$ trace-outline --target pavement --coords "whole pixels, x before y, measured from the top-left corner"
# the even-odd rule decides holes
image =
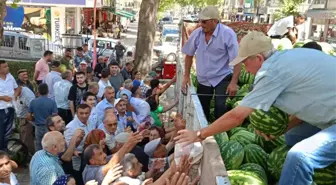
[[[120,41],[127,46],[135,46],[136,42],[137,34],[137,23],[132,23],[129,25],[128,32],[126,33],[122,33]],[[20,167],[14,170],[14,172],[16,175],[20,185],[29,185],[30,178],[29,175],[29,163],[28,165],[24,167]],[[160,96],[160,101],[161,105],[166,106],[167,106],[175,102],[175,98],[178,96],[175,96],[175,88],[173,84],[164,94]],[[169,112],[163,114],[163,119],[167,121],[169,117],[172,113],[177,112],[177,108],[175,106],[171,111],[167,111]]]

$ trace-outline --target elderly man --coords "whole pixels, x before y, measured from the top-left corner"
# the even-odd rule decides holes
[[[197,78],[198,82],[197,93],[202,95],[198,95],[206,117],[209,121],[210,115],[210,102],[214,93],[215,98],[215,117],[218,118],[227,111],[225,106],[226,96],[224,95],[235,95],[238,87],[237,84],[241,68],[241,64],[235,66],[232,75],[232,69],[228,64],[237,56],[238,48],[237,35],[232,29],[219,22],[220,17],[219,16],[218,7],[212,6],[208,6],[200,12],[199,16],[201,27],[193,31],[183,48],[182,52],[186,55],[185,60],[185,72],[182,84],[182,91],[186,93],[187,84],[190,82],[190,71],[194,55],[196,55]]]
[[[140,123],[135,113],[130,111],[128,111],[126,110],[127,100],[118,98],[120,99],[116,99],[114,103],[114,106],[117,111],[118,126],[118,130],[122,132],[128,128],[129,128],[134,132],[137,130],[138,126]]]
[[[28,87],[31,91],[35,92],[34,89],[33,85],[32,84],[29,80],[28,72],[27,69],[20,69],[19,71],[18,69],[17,75],[18,73],[18,78],[16,82],[17,82],[18,85],[24,86]]]
[[[56,131],[52,131],[45,134],[42,140],[43,149],[35,153],[31,160],[29,168],[30,174],[30,184],[39,185],[52,185],[58,177],[65,174],[59,162],[58,157],[60,153],[64,152],[65,148],[65,141],[63,136],[60,132]]]
[[[121,90],[119,90],[116,97],[118,98],[122,98],[120,97],[122,94],[126,94],[129,95],[133,93],[131,91],[133,87],[133,81],[130,79],[128,79],[124,81],[124,88]],[[130,101],[130,98],[129,99]]]
[[[81,129],[77,129],[75,133],[72,137],[70,141],[69,145],[67,145],[65,152],[59,155],[59,158],[62,162],[62,167],[65,173],[68,174],[73,174],[72,160],[72,156],[77,155],[78,155],[78,153],[75,149],[80,143],[85,135],[85,132]],[[65,123],[61,117],[57,115],[52,115],[46,119],[46,127],[47,125],[49,131],[57,131],[63,133],[64,133],[65,127]]]
[[[106,137],[105,141],[107,146],[110,151],[117,151],[115,150],[114,149],[116,144],[115,140],[115,136],[119,133],[117,129],[118,123],[117,116],[113,114],[112,114],[108,116],[105,116],[104,121],[103,119],[103,124],[99,125],[99,127],[98,128],[104,131]],[[111,152],[114,153],[116,152]]]
[[[291,115],[288,125],[286,136],[286,143],[291,146],[294,145],[288,153],[282,172],[279,185],[287,185],[312,184],[312,176],[314,169],[326,167],[336,161],[336,150],[334,150],[336,142],[336,116],[335,112],[336,102],[331,100],[336,100],[336,83],[325,83],[324,79],[336,79],[336,71],[335,58],[317,50],[302,48],[293,49],[280,52],[275,52],[270,38],[259,32],[251,32],[242,39],[240,43],[239,55],[231,64],[236,65],[242,62],[246,65],[246,69],[251,73],[256,74],[253,90],[243,99],[239,106],[227,113],[207,127],[198,131],[191,131],[183,130],[178,132],[179,136],[174,139],[188,143],[202,140],[207,137],[213,135],[229,130],[241,124],[254,110],[259,109],[268,111],[272,105]],[[268,140],[275,137],[266,135],[257,131],[257,132]]]
[[[14,185],[19,184],[19,183],[14,173],[12,172],[13,168],[17,168],[17,164],[13,161],[10,159],[9,155],[5,152],[0,150],[0,184],[3,185]]]
[[[72,85],[71,80],[72,82],[73,75],[72,71],[68,70],[61,74],[62,80],[55,83],[53,88],[54,90],[55,97],[55,101],[58,109],[58,113],[62,118],[65,122],[67,124],[72,120],[72,116],[70,108],[70,102],[68,99],[69,92]]]
[[[33,127],[32,122],[26,119],[27,117],[29,107],[32,100],[35,99],[35,95],[33,91],[32,91],[27,87],[20,85],[19,85],[17,93],[18,94],[18,98],[15,102],[15,107],[16,115],[19,121],[20,138],[22,142],[26,145],[28,149],[31,154],[34,154],[35,151],[34,146]]]
[[[122,160],[122,159],[136,144],[140,142],[143,138],[140,134],[133,134],[128,140],[126,144],[116,153],[113,156],[109,161],[107,161],[107,157],[100,146],[98,145],[91,145],[86,148],[84,152],[84,159],[86,164],[87,164],[82,174],[84,182],[85,183],[91,180],[96,180],[100,185],[104,177],[111,168]]]

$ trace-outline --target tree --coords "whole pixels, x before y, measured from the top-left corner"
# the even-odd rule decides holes
[[[135,68],[143,74],[147,73],[150,70],[151,64],[153,47],[155,39],[156,27],[156,19],[157,13],[159,6],[160,0],[142,0],[140,8],[139,16],[138,29],[136,46],[135,57]]]
[[[304,2],[306,0],[279,0],[280,2],[281,7],[280,12],[275,16],[279,19],[287,16],[294,15],[298,15],[299,13],[298,9],[297,8],[300,4]]]

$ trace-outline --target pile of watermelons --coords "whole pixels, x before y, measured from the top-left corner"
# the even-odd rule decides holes
[[[241,185],[245,184],[252,185],[275,185],[279,180],[284,162],[287,154],[290,148],[285,143],[285,139],[282,133],[287,129],[288,119],[288,115],[276,107],[271,107],[268,112],[257,110],[248,117],[240,127],[234,128],[227,132],[216,135],[214,136],[219,146],[222,158],[227,169],[230,181],[232,185]],[[335,164],[334,164],[325,169],[315,170],[313,179],[315,184],[320,185],[336,185]],[[246,72],[243,66],[239,80],[240,89],[237,94],[243,96],[247,95],[252,86],[254,76]],[[279,137],[276,139],[271,141],[267,141],[262,137],[254,133],[254,129],[258,129],[266,134],[271,134]],[[226,104],[228,107],[233,108],[238,105],[242,97],[228,98]]]

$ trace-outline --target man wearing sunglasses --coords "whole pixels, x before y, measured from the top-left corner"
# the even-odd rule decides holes
[[[225,102],[226,100],[226,95],[235,95],[238,87],[237,84],[238,78],[240,73],[241,65],[234,66],[234,68],[230,68],[229,64],[238,54],[238,45],[236,33],[230,28],[219,22],[220,18],[218,8],[214,6],[208,6],[201,11],[199,15],[199,21],[201,26],[192,32],[188,40],[181,51],[186,55],[185,60],[185,73],[181,88],[183,93],[186,94],[187,86],[190,81],[190,69],[192,65],[193,56],[196,55],[197,78],[198,82],[197,92],[205,114],[208,120],[210,116],[210,102],[214,93],[215,97],[215,117],[218,118],[226,112]]]

